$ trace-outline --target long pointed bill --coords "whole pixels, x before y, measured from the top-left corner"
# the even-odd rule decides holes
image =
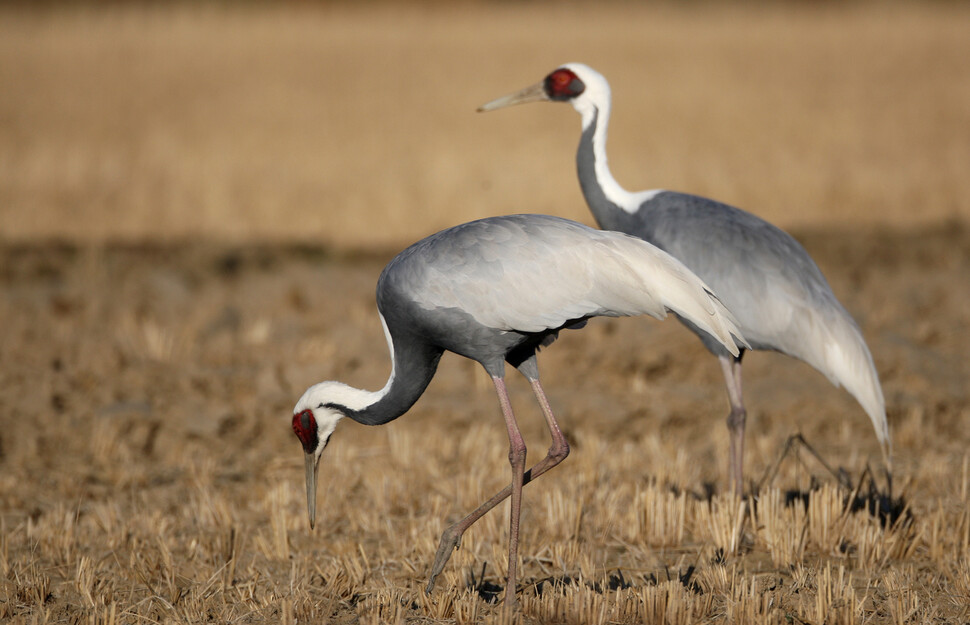
[[[309,525],[312,530],[315,524],[316,496],[317,486],[317,471],[319,463],[317,458],[316,460],[313,454],[305,454],[306,487]]]
[[[549,99],[545,91],[544,83],[540,82],[515,93],[507,95],[487,103],[481,106],[476,110],[479,112],[485,112],[519,104],[541,101],[548,101]]]

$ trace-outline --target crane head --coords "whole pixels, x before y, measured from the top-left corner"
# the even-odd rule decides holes
[[[609,84],[603,76],[589,66],[579,63],[568,63],[558,68],[545,77],[543,81],[514,93],[497,99],[478,107],[479,112],[489,111],[514,105],[537,101],[568,102],[582,115],[584,130],[598,112],[608,113],[611,97]]]
[[[596,99],[603,99],[599,92],[605,92],[607,100],[609,87],[602,75],[586,65],[575,63],[569,63],[558,68],[549,74],[540,82],[482,105],[477,109],[480,113],[519,104],[538,101],[569,102],[574,103],[586,93]]]
[[[311,387],[300,400],[294,410],[291,427],[302,445],[304,453],[309,525],[312,529],[315,524],[317,478],[320,459],[339,420],[344,417],[343,413],[334,406],[314,399],[310,391],[316,387]]]

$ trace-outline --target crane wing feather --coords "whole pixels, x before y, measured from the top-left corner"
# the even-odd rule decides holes
[[[671,309],[715,337],[735,354],[744,343],[733,316],[701,280],[673,257],[640,239],[619,233],[596,230],[568,220],[542,215],[516,215],[469,222],[428,237],[402,253],[385,271],[386,279],[401,284],[410,299],[425,309],[459,309],[484,326],[507,331],[542,332],[561,327],[571,321],[594,316],[618,316],[649,315],[662,320]]]

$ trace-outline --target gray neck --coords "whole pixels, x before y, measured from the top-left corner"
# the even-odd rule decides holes
[[[416,340],[409,340],[401,336],[396,336],[388,342],[392,347],[392,369],[390,378],[383,389],[373,394],[376,400],[358,410],[337,404],[331,406],[359,423],[367,425],[380,425],[390,422],[408,411],[422,394],[433,377],[442,353],[441,349]]]
[[[582,192],[591,211],[600,228],[610,230],[623,230],[630,217],[630,213],[619,205],[618,201],[629,201],[630,195],[615,182],[608,168],[605,151],[608,118],[600,120],[599,110],[592,113],[584,127],[577,152],[577,169]]]

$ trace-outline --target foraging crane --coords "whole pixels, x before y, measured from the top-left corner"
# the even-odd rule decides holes
[[[390,378],[381,390],[371,392],[330,381],[312,385],[295,404],[292,426],[304,449],[308,513],[311,529],[315,522],[316,478],[321,456],[338,422],[345,416],[365,425],[382,425],[404,414],[421,395],[434,375],[441,354],[447,350],[480,362],[492,378],[508,429],[512,483],[443,534],[427,588],[429,593],[464,531],[485,513],[511,494],[512,498],[506,604],[514,605],[522,486],[564,460],[569,450],[539,382],[536,351],[554,341],[561,329],[581,327],[589,317],[647,315],[662,319],[668,309],[711,336],[727,352],[736,355],[745,343],[731,315],[704,283],[672,256],[639,239],[619,233],[596,230],[565,219],[541,215],[516,215],[484,219],[456,226],[423,239],[400,253],[385,267],[377,283],[377,304],[392,359]],[[514,417],[504,382],[505,362],[517,368],[530,381],[553,440],[547,456],[526,472],[526,448]]]
[[[615,181],[607,164],[606,143],[611,104],[610,86],[604,76],[584,64],[572,63],[559,67],[539,83],[481,106],[478,111],[488,111],[523,103],[539,101],[570,102],[582,118],[582,133],[577,154],[578,179],[588,206],[600,227],[640,237],[673,255],[706,282],[737,317],[741,331],[753,349],[777,351],[806,362],[855,397],[870,418],[882,448],[887,474],[891,474],[891,446],[883,395],[873,360],[858,326],[833,293],[820,270],[802,246],[784,231],[745,211],[705,198],[661,189],[630,193]],[[719,358],[727,389],[730,409],[727,421],[730,436],[729,471],[734,492],[742,495],[743,447],[746,412],[742,398],[741,363],[744,352],[731,354],[687,320],[681,318],[685,325],[700,336],[706,348]]]

